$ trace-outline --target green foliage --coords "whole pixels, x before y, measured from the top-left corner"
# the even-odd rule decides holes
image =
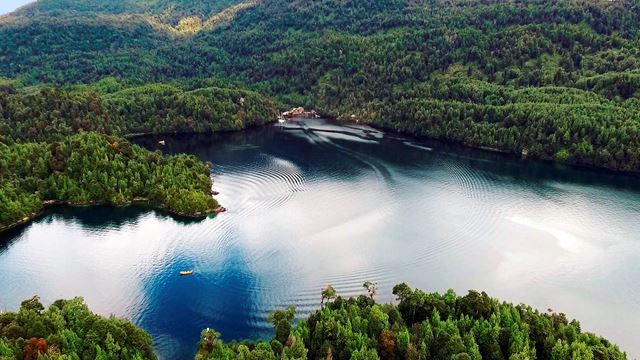
[[[321,307],[323,307],[325,303],[333,300],[337,297],[337,293],[333,286],[329,285],[321,291]]]
[[[210,329],[204,330],[195,359],[339,359],[362,360],[391,359],[472,359],[626,359],[626,354],[608,341],[593,334],[581,332],[579,323],[567,320],[564,314],[541,313],[525,305],[513,305],[490,298],[486,293],[471,291],[465,296],[458,296],[451,290],[444,294],[427,293],[409,288],[406,284],[400,284],[393,288],[399,300],[398,305],[378,305],[368,296],[346,299],[339,297],[298,324],[287,335],[287,340],[284,344],[278,339],[283,337],[276,319],[285,318],[289,323],[295,310],[278,311],[269,317],[276,328],[276,337],[270,343],[263,341],[253,342],[245,341],[226,344],[219,339],[220,334]]]
[[[207,17],[226,8],[239,2],[232,0],[221,0],[214,3],[204,0],[194,0],[177,2],[169,0],[140,0],[136,1],[128,0],[112,0],[108,1],[98,0],[85,0],[81,1],[67,0],[41,0],[37,7],[31,7],[23,10],[23,12],[32,16],[37,15],[54,14],[60,11],[72,11],[82,13],[123,14],[136,14],[152,16],[164,20],[171,22],[176,23],[182,18],[196,15],[202,17]]]
[[[634,107],[624,106],[588,93],[557,87],[516,90],[510,87],[492,85],[486,82],[465,80],[461,75],[449,77],[440,77],[437,85],[430,84],[414,90],[415,98],[398,100],[390,104],[381,104],[377,109],[374,121],[376,125],[407,133],[454,141],[472,146],[493,148],[518,154],[526,153],[528,157],[554,160],[582,165],[629,171],[640,171],[640,112]]]
[[[152,346],[151,337],[145,332],[127,321],[113,317],[105,318],[92,313],[85,304],[82,298],[55,301],[46,311],[39,298],[35,297],[23,302],[18,313],[5,312],[0,314],[0,359],[36,359],[40,360],[77,359],[156,359]]]
[[[79,131],[96,131],[104,133],[122,135],[138,133],[201,132],[237,130],[266,123],[275,119],[277,112],[274,103],[253,92],[230,88],[208,87],[187,91],[175,86],[163,84],[151,84],[129,87],[111,78],[89,86],[82,86],[72,90],[64,90],[46,87],[30,92],[0,93],[0,141],[45,141],[60,140]]]
[[[216,208],[218,203],[211,196],[210,167],[193,156],[181,155],[167,157],[158,152],[152,152],[131,144],[124,139],[89,132],[67,137],[61,142],[0,145],[0,214],[0,229],[39,211],[47,200],[72,204],[101,203],[119,205],[135,201],[166,209],[174,213],[190,215],[203,214]]]
[[[0,81],[0,92],[13,92],[23,84],[90,84],[111,76],[128,85],[162,82],[184,83],[213,76],[241,82],[288,105],[315,107],[330,115],[349,118],[351,113],[378,126],[479,147],[491,148],[532,157],[626,171],[639,171],[640,75],[639,35],[640,5],[634,0],[520,1],[452,1],[437,0],[341,1],[337,0],[291,1],[175,1],[171,0],[111,1],[46,0],[0,20],[1,75],[15,80]],[[102,109],[110,115],[108,122],[101,114],[77,117],[69,122],[38,120],[39,128],[30,126],[41,114],[26,110],[16,129],[20,136],[49,129],[111,130],[119,133],[148,131],[204,131],[241,128],[241,123],[261,123],[256,116],[237,108],[236,94],[210,105],[201,91],[184,91],[172,86],[148,85],[158,92],[150,95],[144,89],[98,97]],[[66,94],[75,102],[91,101],[89,94]],[[264,106],[257,103],[254,114],[264,114]],[[222,26],[204,26],[219,21]]]
[[[166,158],[159,154],[146,151],[122,139],[97,135],[96,133],[122,135],[136,133],[201,132],[236,130],[265,123],[276,118],[277,111],[273,103],[256,93],[235,88],[203,87],[188,90],[172,85],[152,84],[133,86],[113,78],[106,78],[97,83],[75,87],[65,90],[49,87],[15,89],[12,81],[10,91],[0,91],[0,229],[23,220],[40,212],[44,202],[62,202],[71,204],[102,203],[118,205],[137,201],[184,215],[202,215],[215,209],[218,205],[211,195],[211,182],[208,166],[191,156],[177,156]],[[220,84],[214,78],[198,82],[202,84]]]
[[[285,310],[279,310],[269,315],[268,319],[274,326],[276,334],[276,340],[281,344],[286,343],[289,335],[291,331],[291,324],[295,316],[295,307],[290,307]]]

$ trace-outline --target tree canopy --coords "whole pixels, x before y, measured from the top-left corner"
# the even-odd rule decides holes
[[[135,201],[182,215],[206,214],[219,206],[211,194],[210,167],[191,155],[165,156],[161,153],[148,151],[121,138],[90,132],[85,132],[50,143],[20,143],[9,146],[0,144],[0,230],[37,213],[50,201],[71,204],[85,204],[98,203],[121,205]]]
[[[240,84],[289,106],[305,106],[335,117],[355,117],[392,130],[561,162],[635,172],[640,171],[639,123],[638,104],[640,100],[639,45],[640,7],[635,0],[589,0],[567,1],[537,0],[498,1],[404,0],[366,1],[312,0],[293,1],[279,0],[174,1],[114,1],[45,0],[0,19],[1,75],[25,85],[45,83],[60,86],[95,83],[109,77],[143,87],[148,83],[160,93],[151,97],[139,93],[129,99],[123,94],[104,97],[104,108],[136,109],[138,103],[158,102],[157,96],[165,96],[159,114],[142,120],[137,116],[135,124],[147,123],[145,128],[166,129],[163,118],[174,116],[175,107],[198,106],[199,91],[176,94],[175,84],[216,78]],[[208,116],[182,120],[179,115],[173,120],[180,131],[210,129]],[[226,118],[221,122],[236,130],[238,125]],[[265,114],[264,107],[256,106],[257,113]],[[160,82],[172,82],[171,86],[156,85]]]
[[[257,93],[238,88],[214,79],[193,82],[179,86],[164,84],[131,85],[113,78],[107,78],[89,85],[79,85],[63,89],[45,86],[25,87],[8,80],[0,81],[0,201],[0,230],[39,213],[46,203],[80,204],[101,203],[119,205],[137,202],[164,209],[180,215],[204,215],[215,210],[219,206],[211,194],[210,166],[192,156],[182,155],[167,157],[158,152],[151,152],[131,144],[122,135],[158,133],[230,131],[263,124],[276,118],[277,110],[273,102]]]
[[[204,329],[198,347],[197,360],[214,359],[319,359],[369,360],[384,359],[553,359],[626,359],[626,354],[607,340],[590,333],[582,332],[578,321],[569,319],[562,313],[542,313],[525,305],[515,305],[493,299],[483,292],[471,291],[463,297],[450,290],[443,294],[413,290],[404,283],[395,286],[392,291],[397,298],[397,304],[377,304],[370,294],[348,299],[339,297],[295,325],[291,325],[295,312],[293,308],[276,312],[270,316],[276,335],[271,340],[247,341],[224,343],[214,329]]]
[[[0,359],[47,360],[69,360],[78,359],[95,360],[123,359],[132,360],[155,359],[151,338],[147,333],[127,321],[112,316],[107,318],[92,313],[81,297],[68,300],[56,300],[47,310],[37,297],[23,301],[18,312],[0,312]]]

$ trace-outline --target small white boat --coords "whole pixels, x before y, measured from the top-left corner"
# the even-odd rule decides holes
[[[158,142],[159,144],[164,146],[166,144],[165,141],[166,140],[161,140]]]
[[[193,270],[188,270],[186,271],[180,271],[180,276],[184,276],[191,275],[193,274]]]

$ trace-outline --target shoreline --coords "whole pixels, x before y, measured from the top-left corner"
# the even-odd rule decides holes
[[[550,157],[527,157],[511,151],[485,146],[472,145],[464,142],[435,138],[423,135],[418,135],[376,125],[369,119],[327,115],[323,112],[319,112],[322,118],[334,121],[340,124],[363,124],[388,134],[395,134],[419,140],[429,140],[485,152],[500,154],[524,161],[540,161],[550,164],[595,171],[603,171],[612,176],[627,176],[636,177],[640,175],[640,170],[636,171],[620,170],[604,167],[568,162],[562,162]],[[53,200],[43,200],[41,209],[37,213],[28,214],[20,220],[0,228],[0,233],[7,231],[28,223],[40,216],[48,209],[57,206],[83,207],[88,206],[111,206],[115,207],[135,205],[141,205],[150,209],[164,211],[170,215],[192,219],[201,219],[213,214],[218,214],[227,210],[221,204],[215,209],[209,209],[205,212],[199,212],[191,214],[174,211],[163,205],[153,204],[144,198],[136,198],[125,202],[116,204],[99,201],[94,201],[82,203],[74,203],[69,201]],[[218,133],[230,133],[244,131],[248,129],[272,125],[276,120],[264,122],[266,123],[246,127],[239,130],[198,131],[133,133],[122,135],[126,140],[138,137],[172,135],[202,135]]]
[[[128,140],[140,137],[160,136],[165,135],[204,135],[223,134],[241,132],[250,129],[265,126],[271,125],[278,120],[274,119],[261,124],[254,124],[246,126],[241,129],[214,130],[196,131],[172,131],[150,132],[131,133],[120,135],[116,135]]]
[[[66,206],[75,208],[99,206],[122,207],[137,205],[142,206],[155,211],[163,211],[172,216],[180,217],[197,220],[198,219],[202,220],[211,215],[216,215],[226,211],[226,208],[220,205],[214,209],[209,209],[204,212],[199,212],[191,214],[174,211],[163,205],[154,205],[145,198],[136,198],[125,202],[116,204],[102,201],[92,201],[80,203],[74,203],[69,201],[55,200],[43,200],[41,209],[35,213],[29,214],[20,220],[6,226],[0,227],[0,234],[13,229],[22,225],[28,224],[44,214],[46,210],[57,207]]]
[[[219,204],[217,208],[208,210],[204,212],[199,212],[192,214],[175,211],[170,209],[164,205],[152,204],[148,199],[142,198],[136,198],[122,203],[116,204],[99,201],[93,201],[82,203],[74,203],[69,201],[55,200],[42,200],[42,205],[39,211],[27,215],[23,218],[13,223],[4,226],[0,226],[0,234],[30,222],[42,215],[48,209],[57,206],[84,207],[85,206],[110,206],[117,207],[122,206],[139,205],[147,207],[150,209],[164,211],[173,216],[182,217],[192,219],[203,219],[210,215],[216,215],[228,210]],[[277,119],[273,119],[264,123],[245,127],[238,130],[222,130],[214,131],[212,130],[199,132],[197,131],[188,131],[182,132],[178,131],[170,132],[160,132],[134,133],[118,135],[127,140],[133,139],[137,137],[187,134],[201,134],[230,133],[242,131],[255,127],[270,125],[274,123]],[[215,195],[212,191],[211,196]]]
[[[515,159],[520,159],[524,161],[541,161],[550,164],[597,171],[603,171],[611,175],[619,175],[636,177],[640,176],[640,170],[620,170],[613,168],[570,162],[559,161],[552,157],[542,157],[524,156],[520,153],[488,146],[474,145],[468,143],[446,139],[435,138],[430,136],[413,134],[406,132],[402,132],[394,129],[376,125],[371,119],[359,118],[351,118],[340,116],[323,115],[322,118],[332,120],[342,124],[363,124],[371,127],[377,130],[387,133],[392,133],[413,138],[417,140],[427,140],[440,142],[444,144],[455,145],[471,149],[511,156]]]

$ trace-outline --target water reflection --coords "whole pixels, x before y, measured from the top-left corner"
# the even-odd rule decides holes
[[[180,135],[137,138],[138,143],[167,152],[188,152],[214,163],[214,188],[222,193],[217,198],[230,210],[217,218],[185,223],[154,211],[136,207],[60,208],[23,228],[0,236],[0,271],[8,276],[0,278],[0,307],[16,308],[20,301],[38,292],[46,301],[82,294],[94,310],[128,317],[151,333],[161,358],[187,358],[193,354],[200,329],[210,326],[222,332],[224,339],[269,336],[271,330],[265,320],[269,311],[293,303],[302,317],[318,307],[320,287],[332,283],[342,295],[360,294],[364,280],[376,281],[381,285],[380,300],[391,301],[391,286],[400,281],[432,291],[481,289],[506,300],[528,303],[542,309],[552,308],[582,320],[583,327],[611,338],[633,354],[640,354],[633,335],[640,330],[639,274],[640,189],[636,178],[522,160],[502,154],[487,153],[434,142],[423,142],[359,126],[339,126],[330,122],[312,121],[249,130],[241,133],[192,136]],[[183,269],[194,269],[195,276],[182,278],[176,274]]]

